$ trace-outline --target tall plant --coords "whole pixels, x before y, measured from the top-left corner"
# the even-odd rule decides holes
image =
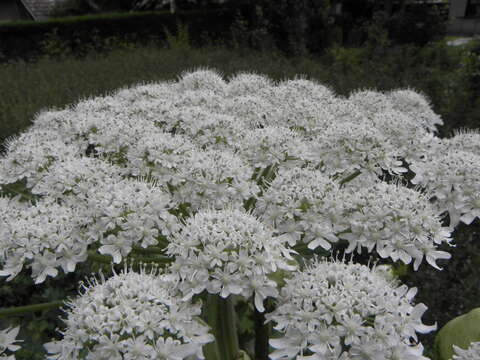
[[[0,181],[4,195],[0,200],[0,275],[12,279],[27,270],[37,285],[62,272],[74,272],[77,264],[89,260],[112,264],[112,273],[101,273],[80,285],[80,296],[65,301],[65,326],[58,337],[45,345],[48,359],[186,359],[235,360],[240,358],[273,359],[426,359],[416,335],[436,329],[421,322],[427,306],[413,302],[416,291],[398,282],[388,263],[412,264],[414,271],[424,262],[437,269],[450,254],[439,249],[440,244],[451,244],[451,232],[461,222],[469,225],[480,216],[480,134],[467,131],[442,141],[435,134],[442,121],[423,96],[411,90],[397,90],[385,94],[366,90],[353,93],[347,98],[339,97],[322,85],[300,78],[276,83],[258,74],[241,73],[227,81],[214,71],[202,70],[182,74],[178,81],[144,85],[118,91],[110,96],[85,100],[63,110],[40,112],[30,129],[7,143],[7,151],[0,161]],[[0,351],[13,358],[17,328],[1,331]],[[240,339],[242,317],[249,317],[255,325],[253,345]],[[0,310],[0,315],[18,314],[61,305],[50,303]],[[378,261],[366,264],[355,263],[353,254],[366,251]]]

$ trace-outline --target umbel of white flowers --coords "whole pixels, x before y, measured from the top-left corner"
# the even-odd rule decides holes
[[[285,247],[285,238],[273,236],[272,230],[265,226],[251,215],[236,209],[226,209],[219,211],[203,210],[188,220],[180,235],[175,235],[167,248],[167,253],[171,256],[175,256],[176,262],[169,267],[173,278],[180,280],[180,288],[187,299],[206,290],[211,294],[219,294],[223,299],[233,294],[240,295],[246,299],[253,295],[255,307],[261,312],[265,311],[263,303],[268,296],[273,297],[278,297],[277,284],[268,277],[280,270],[294,271],[297,267],[287,263],[294,260],[291,255],[295,252]]]
[[[66,330],[62,332],[63,339],[45,344],[50,360],[75,360],[86,354],[86,360],[111,359],[184,359],[193,356],[199,359],[203,359],[202,345],[213,341],[213,336],[208,334],[209,328],[198,319],[201,312],[200,304],[184,301],[178,291],[176,284],[166,279],[155,270],[148,272],[143,269],[138,273],[125,269],[122,273],[116,274],[107,280],[93,278],[88,285],[83,285],[83,295],[67,304]]]
[[[285,334],[280,338],[270,340],[270,344],[276,349],[270,356],[272,360],[283,359],[362,359],[401,359],[405,360],[428,359],[422,356],[423,348],[420,344],[412,346],[411,338],[417,340],[416,332],[425,333],[435,330],[437,326],[426,326],[422,324],[421,317],[427,308],[424,304],[412,305],[412,300],[416,292],[416,288],[408,289],[406,285],[401,286],[376,268],[370,269],[366,266],[352,263],[317,261],[287,280],[278,301],[278,307],[266,317],[275,323],[275,328]]]
[[[277,82],[257,74],[243,73],[226,80],[212,70],[201,70],[183,74],[177,81],[147,84],[121,90],[104,97],[87,99],[65,109],[39,112],[29,129],[6,143],[6,152],[0,159],[0,184],[6,195],[0,198],[0,274],[10,280],[27,268],[37,284],[57,275],[60,268],[69,273],[89,257],[109,259],[116,265],[150,252],[152,259],[165,265],[161,275],[127,271],[108,280],[92,281],[79,299],[70,302],[63,340],[46,345],[53,359],[68,359],[79,354],[98,359],[120,354],[126,359],[148,359],[137,349],[154,349],[170,360],[184,359],[167,349],[179,348],[178,354],[201,357],[201,348],[208,337],[199,322],[197,335],[162,320],[152,328],[136,329],[126,323],[115,323],[120,315],[134,319],[151,316],[132,310],[164,305],[165,320],[179,293],[185,304],[205,293],[222,298],[252,300],[257,311],[264,312],[264,301],[269,297],[279,302],[270,318],[285,337],[271,343],[277,350],[270,356],[304,357],[329,351],[333,359],[361,358],[360,344],[369,344],[392,355],[405,350],[412,359],[423,359],[420,346],[410,345],[406,339],[428,329],[420,325],[424,306],[413,306],[413,292],[386,280],[374,285],[367,279],[381,279],[375,270],[359,267],[365,286],[379,296],[371,298],[371,313],[353,313],[355,308],[364,306],[353,299],[364,291],[351,283],[354,264],[299,261],[307,249],[331,251],[338,243],[345,243],[347,252],[375,251],[382,258],[411,264],[416,270],[424,260],[438,269],[437,260],[451,257],[437,247],[451,242],[450,234],[459,222],[470,223],[480,215],[480,133],[463,131],[448,140],[435,137],[436,126],[442,123],[423,96],[409,89],[383,93],[367,90],[342,98],[318,83],[301,78]],[[339,288],[314,288],[319,300],[298,311],[311,311],[308,329],[300,329],[296,318],[280,320],[283,309],[299,306],[295,295],[277,279],[280,272],[286,273],[301,287],[313,265],[338,270]],[[88,296],[94,296],[105,308],[105,322],[85,323],[75,319],[85,311],[95,315]],[[199,305],[182,305],[186,315],[177,315],[195,324]],[[327,327],[334,338],[312,340],[310,331]],[[327,304],[335,295],[344,306],[335,318]],[[111,303],[106,294],[121,289],[124,281],[126,289],[118,291],[120,303]],[[134,283],[137,276],[156,288],[151,290]],[[404,327],[392,329],[386,325],[389,316]],[[410,183],[404,175],[408,170],[416,175]],[[162,289],[166,281],[172,284],[169,291]]]

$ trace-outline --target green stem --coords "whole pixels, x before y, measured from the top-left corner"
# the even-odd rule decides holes
[[[234,305],[231,296],[226,299],[221,298],[219,295],[210,295],[209,293],[207,301],[207,323],[211,326],[215,339],[215,344],[207,345],[206,350],[207,360],[236,360],[240,354],[237,334],[236,321],[236,315]]]
[[[256,201],[256,199],[252,196],[244,203],[244,207],[247,212],[251,210],[255,207]]]
[[[136,262],[154,263],[161,264],[167,264],[174,261],[174,258],[169,257],[165,256],[143,256],[133,255],[128,259],[130,259]],[[88,255],[89,259],[96,262],[108,264],[112,264],[112,257],[109,255],[105,255],[99,254],[93,250],[89,250]]]
[[[217,300],[215,296],[208,294],[207,297],[206,306],[204,306],[205,314],[205,319],[209,325],[212,329],[212,332],[215,337],[215,341],[209,343],[204,346],[203,350],[206,360],[221,360],[219,350],[216,331],[215,332],[218,315],[218,311]]]
[[[342,186],[347,183],[351,181],[361,174],[361,171],[359,170],[357,170],[345,178],[340,181],[340,186]]]
[[[269,350],[270,324],[265,324],[265,318],[264,313],[260,313],[255,307],[254,317],[255,335],[255,360],[268,360]]]
[[[0,309],[0,318],[17,315],[21,315],[29,313],[34,312],[51,309],[60,307],[65,304],[63,300],[58,300],[60,301],[55,301],[51,302],[38,304],[23,306]]]
[[[145,248],[138,246],[133,246],[132,249],[134,252],[138,252],[138,253],[150,255],[153,254],[164,254],[166,249],[158,247],[154,246],[150,246],[146,248]]]
[[[88,251],[88,256],[89,260],[96,262],[107,264],[112,264],[112,257],[110,256],[98,254],[98,253],[92,250]]]
[[[34,195],[30,194],[17,190],[8,184],[4,184],[0,186],[1,188],[21,196],[29,200],[34,201],[39,197]]]
[[[134,255],[136,256],[132,256],[132,259],[137,262],[153,263],[160,264],[166,264],[170,263],[174,261],[174,258],[169,257],[165,256],[140,256]]]

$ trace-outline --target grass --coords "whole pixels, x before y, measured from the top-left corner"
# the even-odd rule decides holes
[[[297,72],[292,61],[279,57],[275,57],[265,54],[238,54],[217,49],[201,50],[167,50],[152,47],[138,49],[134,51],[123,50],[115,51],[103,57],[93,56],[82,60],[68,59],[62,60],[42,59],[34,63],[19,63],[0,66],[0,91],[2,95],[0,99],[0,141],[22,130],[29,125],[35,114],[43,109],[62,108],[83,98],[107,94],[115,89],[145,82],[173,79],[183,71],[200,67],[215,67],[227,75],[243,70],[254,69],[278,79],[283,77],[292,76]]]
[[[337,52],[331,51],[321,59],[302,57],[285,57],[275,52],[269,53],[246,51],[234,51],[217,48],[191,49],[163,49],[156,47],[145,47],[133,50],[115,50],[105,55],[94,55],[79,59],[66,58],[61,60],[45,58],[33,63],[0,64],[0,110],[0,141],[19,132],[29,125],[35,114],[43,109],[62,108],[83,98],[107,94],[115,89],[145,82],[173,79],[183,71],[201,67],[215,68],[227,76],[240,71],[254,71],[265,74],[275,79],[291,78],[299,74],[303,74],[333,88],[337,93],[344,94],[359,88],[376,88],[383,90],[401,87],[413,87],[425,93],[432,99],[436,111],[445,117],[451,117],[458,103],[465,103],[465,89],[460,88],[463,84],[455,72],[449,72],[450,68],[458,68],[458,64],[433,64],[433,60],[426,60],[422,65],[414,56],[415,49],[411,49],[412,54],[405,54],[401,61],[395,60],[395,54],[387,56],[380,55],[378,60],[365,61],[365,55],[354,49]],[[453,104],[444,100],[450,93],[455,95],[458,100]],[[435,54],[427,54],[423,57],[435,57]]]

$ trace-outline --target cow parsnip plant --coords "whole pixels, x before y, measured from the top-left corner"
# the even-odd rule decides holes
[[[88,259],[125,265],[108,278],[101,274],[80,285],[80,296],[65,301],[65,329],[59,329],[61,337],[45,344],[48,360],[86,359],[231,360],[250,357],[245,349],[239,349],[235,308],[240,302],[250,303],[256,318],[267,322],[256,329],[256,358],[284,359],[383,359],[426,360],[416,334],[436,329],[421,322],[426,305],[413,303],[416,289],[400,284],[384,266],[358,264],[332,254],[338,244],[346,244],[346,253],[375,252],[380,258],[412,265],[415,270],[424,262],[440,270],[437,261],[451,256],[438,245],[452,243],[451,232],[461,222],[469,224],[480,215],[480,133],[462,131],[450,139],[439,139],[434,133],[442,121],[423,96],[410,89],[381,93],[368,90],[355,92],[348,98],[339,97],[323,85],[301,78],[276,83],[256,73],[240,73],[227,81],[214,71],[203,69],[182,74],[177,81],[139,85],[101,98],[86,99],[66,109],[41,112],[27,131],[7,142],[7,151],[0,160],[0,183],[5,196],[0,198],[0,274],[8,281],[27,270],[37,284],[62,272],[75,272],[76,265]],[[1,358],[14,359],[18,327],[0,332]]]

